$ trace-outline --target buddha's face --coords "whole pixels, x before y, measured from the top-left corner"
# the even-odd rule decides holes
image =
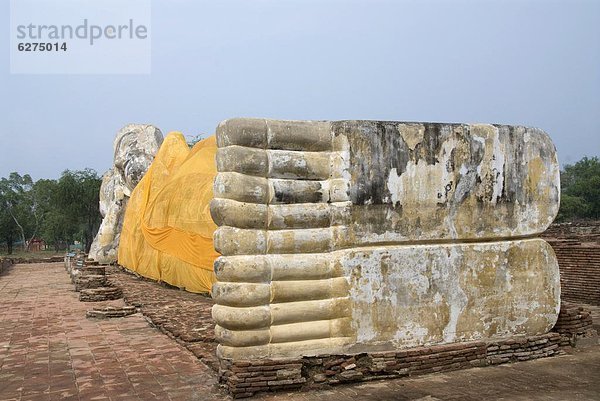
[[[162,142],[162,135],[160,131],[151,126],[129,126],[122,130],[115,140],[115,147],[114,159],[115,165],[123,175],[126,186],[131,190],[136,186],[150,166],[159,147]]]

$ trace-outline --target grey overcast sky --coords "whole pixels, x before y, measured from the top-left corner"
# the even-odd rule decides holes
[[[352,0],[153,0],[152,5],[152,73],[148,75],[10,75],[8,29],[0,37],[0,177],[16,171],[38,178],[57,178],[64,169],[95,168],[101,175],[112,163],[112,141],[117,130],[128,122],[153,123],[165,133],[176,129],[190,136],[213,133],[219,121],[230,117],[247,116],[287,119],[372,119],[414,121],[507,123],[537,126],[549,132],[557,147],[561,164],[573,163],[582,157],[600,155],[600,1],[416,1]],[[0,17],[5,25],[9,20],[9,1],[1,1]]]

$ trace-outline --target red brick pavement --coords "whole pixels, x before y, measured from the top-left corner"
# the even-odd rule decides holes
[[[85,312],[93,307],[104,305],[124,305],[122,300],[103,303],[80,303],[61,264],[15,265],[0,276],[0,400],[213,400],[230,399],[217,387],[215,373],[173,339],[187,346],[204,344],[206,353],[213,347],[211,325],[206,314],[210,306],[210,300],[123,275],[116,282],[125,286],[132,302],[139,304],[170,337],[151,327],[141,314],[108,320],[85,319]],[[527,362],[401,379],[340,386],[318,391],[266,394],[257,395],[253,400],[319,401],[402,400],[424,401],[447,400],[600,400],[600,345],[573,354]],[[201,304],[189,311],[192,298]],[[201,321],[194,322],[200,315]]]
[[[103,305],[123,305],[123,301],[92,303],[79,302],[68,276],[61,264],[28,264],[16,265],[0,276],[0,400],[219,400],[227,397],[216,387],[216,377],[213,371],[195,358],[188,350],[149,325],[139,313],[128,317],[105,320],[88,319],[84,316],[87,310]]]
[[[214,331],[214,324],[211,314],[211,309],[214,303],[210,297],[180,290],[176,288],[158,284],[153,281],[141,278],[116,267],[107,267],[106,271],[109,276],[109,281],[122,289],[124,301],[128,304],[140,308],[143,315],[162,331],[183,345],[206,364],[214,370],[218,371],[218,361],[216,357],[216,346]]]

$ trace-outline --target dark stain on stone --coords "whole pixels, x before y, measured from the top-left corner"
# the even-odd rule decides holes
[[[552,143],[539,137],[538,129],[529,129],[519,126],[495,125],[504,151],[503,171],[499,169],[489,170],[491,166],[478,173],[488,149],[490,137],[485,142],[473,136],[472,127],[467,124],[450,124],[370,121],[340,121],[332,123],[332,130],[335,137],[342,135],[348,140],[351,164],[348,168],[350,175],[349,197],[354,206],[349,214],[349,229],[357,236],[372,234],[400,233],[412,238],[420,236],[415,231],[434,229],[426,218],[424,226],[415,230],[412,214],[403,213],[400,203],[392,204],[392,197],[388,189],[388,182],[392,168],[396,170],[394,175],[401,176],[406,173],[408,163],[434,165],[445,159],[449,160],[442,167],[455,178],[451,184],[438,187],[433,194],[438,198],[418,207],[426,207],[430,215],[443,216],[449,213],[452,218],[460,218],[461,224],[470,224],[469,232],[486,231],[489,221],[481,216],[491,215],[506,220],[505,224],[511,228],[519,227],[522,206],[536,201],[537,194],[523,188],[523,183],[527,182],[530,170],[526,164],[531,156],[540,158],[545,164],[552,157],[554,150]],[[414,138],[415,132],[411,132],[409,146],[402,136],[404,127],[421,130],[422,137]],[[460,205],[468,200],[471,218],[465,214]],[[501,193],[494,195],[494,189],[499,180],[503,180]],[[454,141],[454,145],[446,150],[442,146],[449,140]],[[529,131],[532,142],[526,143],[523,137]],[[555,190],[551,197],[558,196]]]
[[[390,202],[390,194],[387,188],[387,181],[390,171],[395,168],[398,175],[404,173],[412,152],[407,146],[398,129],[398,123],[394,122],[370,121],[339,121],[331,124],[335,136],[342,134],[346,135],[350,143],[351,160],[356,161],[352,168],[353,181],[349,195],[353,203],[357,205],[372,204],[382,204]]]
[[[418,156],[416,160],[417,161],[422,158],[430,165],[434,165],[439,162],[438,156],[442,142],[441,137],[442,136],[441,129],[441,124],[431,123],[425,123],[423,128],[425,128],[423,141],[415,147],[415,151],[417,151]]]
[[[310,191],[302,192],[290,190],[288,192],[285,187],[280,187],[276,186],[274,189],[274,198],[277,203],[289,204],[304,203],[317,203],[321,202],[322,198],[322,193],[315,191]]]
[[[380,235],[385,233],[390,230],[398,230],[404,233],[405,227],[400,228],[393,224],[387,217],[389,206],[384,204],[372,204],[370,205],[363,205],[359,207],[355,207],[351,209],[351,218],[353,229],[360,234],[366,234],[365,229],[368,228],[368,232]]]

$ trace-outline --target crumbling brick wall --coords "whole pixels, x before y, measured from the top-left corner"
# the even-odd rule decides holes
[[[600,306],[600,245],[596,246],[591,245],[587,246],[566,241],[550,241],[558,260],[560,272],[561,290],[561,295],[563,300]]]

